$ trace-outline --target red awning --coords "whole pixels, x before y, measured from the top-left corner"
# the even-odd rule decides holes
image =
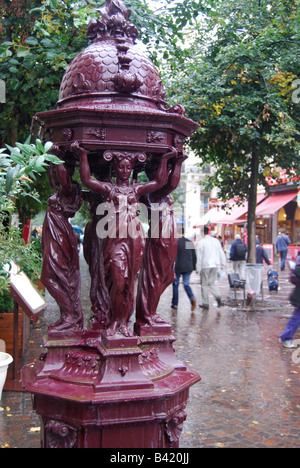
[[[223,218],[218,220],[217,223],[220,224],[236,224],[238,221],[238,219],[242,217],[247,212],[248,208],[248,202],[246,202],[242,205],[234,207],[232,210],[229,214],[226,214]],[[239,221],[241,222],[243,222],[244,221]]]
[[[194,228],[199,228],[205,226],[209,223],[210,224],[216,224],[217,220],[225,216],[226,212],[219,207],[213,207],[203,216],[201,218],[197,224]]]
[[[278,211],[281,208],[291,201],[297,196],[297,191],[292,192],[274,193],[266,199],[262,201],[262,203],[257,206],[256,212],[256,216],[271,215]]]
[[[219,220],[222,219],[227,216],[226,210],[223,210],[221,207],[225,204],[220,200],[216,202],[214,207],[209,210],[206,214],[202,216],[197,224],[198,225],[193,226],[194,229],[202,227],[208,224],[219,224]],[[237,200],[239,199],[236,198],[232,198],[234,199],[230,199],[227,203],[227,208],[229,208],[235,205]]]
[[[217,221],[217,224],[241,224],[247,222],[248,203],[247,201],[242,204],[242,205],[234,207],[231,212]],[[267,196],[263,193],[259,193],[257,196],[257,203],[259,203]]]

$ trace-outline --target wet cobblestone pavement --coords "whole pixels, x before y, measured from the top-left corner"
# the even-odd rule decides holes
[[[268,292],[265,267],[264,278],[264,303],[258,300],[254,310],[243,309],[232,301],[227,279],[220,284],[225,305],[219,309],[210,295],[210,308],[207,313],[198,308],[192,313],[188,299],[181,284],[179,291],[179,309],[175,312],[170,309],[172,288],[168,288],[162,296],[159,306],[159,314],[170,323],[177,340],[174,345],[177,357],[201,375],[202,380],[191,388],[189,404],[186,411],[188,415],[180,441],[180,448],[300,448],[300,340],[297,350],[286,349],[279,343],[278,336],[282,332],[293,309],[288,303],[288,295],[292,287],[288,281],[288,272],[279,273],[280,288],[278,292]],[[40,448],[39,418],[32,410],[31,397],[28,393],[4,391],[0,407],[0,448]],[[56,307],[48,296],[50,304],[38,324],[32,324],[28,347],[24,360],[24,365],[37,359],[43,350],[42,339],[46,332],[47,325],[57,319]],[[85,310],[89,310],[87,271],[83,266],[83,303]],[[199,277],[194,273],[190,284],[200,304]],[[293,339],[300,339],[300,328]]]

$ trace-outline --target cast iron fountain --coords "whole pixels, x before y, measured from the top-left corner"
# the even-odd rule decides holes
[[[170,195],[179,183],[182,163],[187,157],[183,150],[183,142],[199,125],[186,118],[182,106],[167,107],[162,82],[156,68],[135,43],[138,30],[129,22],[130,12],[120,0],[107,0],[101,18],[94,18],[87,27],[91,44],[72,61],[63,78],[56,109],[36,114],[33,124],[49,133],[54,144],[54,152],[65,162],[50,171],[50,181],[53,189],[43,227],[43,262],[42,280],[60,309],[60,319],[49,327],[44,342],[47,352],[36,362],[22,369],[23,387],[34,395],[34,407],[42,420],[42,447],[113,448],[178,448],[190,387],[201,378],[176,359],[171,326],[159,317],[157,307],[161,294],[173,282],[176,253],[175,221]],[[92,313],[88,327],[84,326],[80,294],[81,279],[77,247],[69,220],[80,207],[84,197],[89,203],[91,217],[85,229],[84,252],[91,276],[90,296]],[[147,240],[139,217],[140,206],[144,207],[151,223]],[[75,166],[80,166],[81,181],[88,190],[83,190],[73,178]],[[138,173],[146,171],[148,182],[138,183]],[[134,328],[130,324],[136,310]]]

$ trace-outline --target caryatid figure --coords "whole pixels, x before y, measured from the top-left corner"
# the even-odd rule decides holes
[[[139,325],[145,324],[152,325],[164,323],[163,319],[157,314],[157,307],[161,296],[164,291],[174,280],[174,269],[177,253],[177,236],[176,223],[173,208],[174,203],[170,195],[177,187],[180,181],[181,170],[182,164],[187,157],[185,153],[179,152],[176,158],[173,159],[171,169],[169,173],[167,183],[157,191],[147,194],[142,200],[148,208],[149,223],[150,225],[148,238],[146,242],[146,249],[139,277],[137,293],[136,320]],[[155,163],[151,162],[146,169],[147,178],[153,179]]]
[[[44,285],[59,305],[61,317],[58,321],[49,326],[49,331],[57,331],[79,329],[83,327],[83,315],[80,297],[81,280],[80,273],[79,258],[74,231],[69,221],[79,209],[82,203],[82,192],[79,184],[72,179],[74,172],[74,166],[68,163],[50,167],[50,182],[52,187],[55,191],[48,201],[48,207],[43,226],[42,240],[43,262],[41,279]],[[51,151],[59,156],[60,152],[59,149],[55,147]]]
[[[107,230],[104,234],[103,245],[103,250],[105,281],[110,297],[110,307],[106,334],[112,337],[118,332],[127,337],[134,334],[128,327],[130,319],[133,312],[135,303],[134,292],[134,286],[137,274],[142,264],[145,247],[145,235],[142,224],[139,219],[138,204],[140,197],[158,190],[167,182],[167,160],[177,155],[177,149],[161,155],[161,160],[154,179],[145,183],[131,183],[130,178],[137,154],[132,152],[113,151],[109,152],[115,173],[116,183],[102,181],[92,178],[86,151],[77,144],[77,149],[73,143],[72,151],[80,155],[80,172],[82,181],[88,188],[102,196],[106,202],[106,207],[110,214],[107,220]]]

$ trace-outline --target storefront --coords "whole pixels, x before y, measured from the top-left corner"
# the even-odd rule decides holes
[[[208,224],[222,240],[226,251],[229,252],[231,245],[235,238],[235,234],[241,234],[242,239],[247,243],[247,221],[248,201],[241,202],[240,198],[233,198],[227,202],[227,209],[222,209],[223,202],[217,202],[215,207],[211,208],[199,221],[198,226],[194,226],[195,232],[194,240],[199,240],[199,229]],[[268,196],[260,192],[257,197],[257,203],[259,203]]]
[[[297,198],[298,188],[295,184],[283,184],[271,187],[272,193],[268,196],[263,193],[258,194],[257,198],[256,221],[256,234],[262,245],[275,246],[276,240],[279,232],[288,234],[292,243],[289,249],[291,258],[294,256],[293,252],[299,248],[300,250],[300,196]],[[243,235],[246,231],[248,204],[246,201],[238,206],[238,199],[232,199],[228,203],[232,211],[228,213],[221,209],[221,201],[219,206],[215,207],[208,211],[195,228],[198,229],[203,226],[209,224],[220,234],[227,247],[231,244],[235,237],[236,232]]]
[[[265,199],[257,206],[256,213],[257,227],[258,225],[257,234],[260,238],[261,243],[275,243],[279,232],[287,234],[293,243],[300,243],[300,210],[297,206],[297,188],[294,186],[289,187],[283,186],[277,186],[270,196]]]

